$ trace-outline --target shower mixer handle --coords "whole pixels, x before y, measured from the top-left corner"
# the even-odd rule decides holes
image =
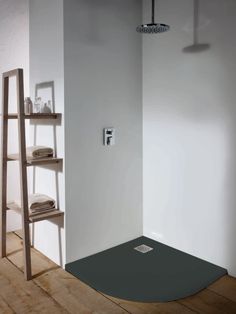
[[[103,142],[105,146],[111,146],[115,145],[115,129],[111,127],[109,128],[104,128],[103,133]]]

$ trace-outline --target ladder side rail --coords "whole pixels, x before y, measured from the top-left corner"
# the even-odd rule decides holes
[[[22,217],[23,239],[24,261],[24,271],[26,280],[30,280],[32,278],[31,267],[31,261],[30,248],[31,248],[29,224],[30,224],[29,218],[28,197],[27,171],[26,145],[25,129],[24,108],[24,88],[23,73],[23,69],[18,69],[16,77],[17,79],[17,98],[18,120],[19,147],[20,174],[21,197],[22,213]]]
[[[1,241],[0,246],[0,257],[6,257],[6,233],[7,199],[7,161],[8,139],[8,113],[9,91],[9,77],[2,75],[2,83],[3,87],[2,89],[3,93],[2,98],[2,140],[1,147],[2,151],[1,162],[1,207],[0,228],[0,237]]]

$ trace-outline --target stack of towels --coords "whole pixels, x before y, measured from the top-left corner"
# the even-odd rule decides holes
[[[30,213],[33,214],[41,213],[49,211],[53,209],[55,209],[55,200],[48,196],[43,194],[35,193],[37,194],[33,194],[29,195],[28,204]],[[21,209],[21,201],[16,201],[16,203]]]
[[[31,159],[40,158],[49,157],[53,157],[54,152],[52,148],[44,146],[31,146],[26,148],[26,154],[27,158]]]

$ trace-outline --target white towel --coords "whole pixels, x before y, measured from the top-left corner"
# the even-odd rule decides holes
[[[55,209],[55,200],[48,196],[43,194],[35,193],[37,194],[33,194],[29,195],[28,201],[29,211],[32,213],[40,212],[53,209],[54,207]],[[21,201],[16,201],[16,203],[20,208],[21,206]]]
[[[53,155],[53,149],[49,147],[43,146],[31,146],[26,148],[26,154],[28,158],[37,158],[48,157],[52,157]]]

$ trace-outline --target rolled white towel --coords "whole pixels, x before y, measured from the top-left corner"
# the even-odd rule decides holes
[[[29,211],[32,213],[40,212],[53,209],[54,207],[55,209],[55,200],[48,196],[43,194],[35,193],[37,194],[33,194],[29,195],[28,200]],[[16,203],[20,208],[21,206],[21,201],[16,201]]]
[[[48,157],[52,157],[54,152],[52,148],[44,146],[31,146],[26,148],[26,154],[28,158],[37,158]]]

